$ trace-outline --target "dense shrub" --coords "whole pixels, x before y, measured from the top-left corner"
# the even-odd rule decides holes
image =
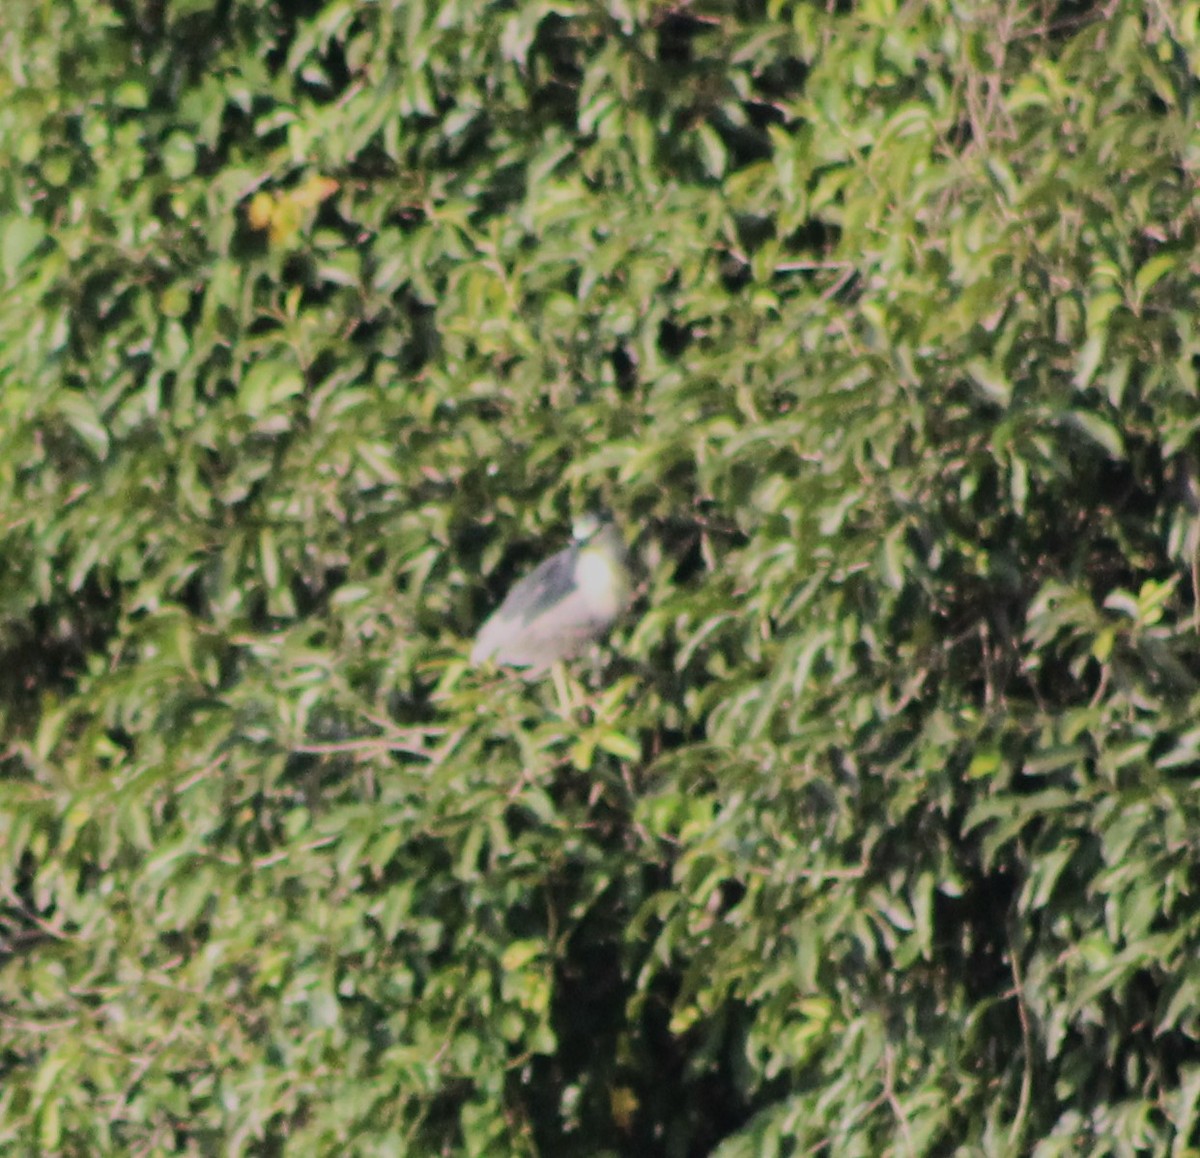
[[[0,276],[0,1142],[8,1153],[263,1154],[1190,1154],[1200,1143],[1200,765],[1197,142],[1200,5],[741,3],[199,0],[147,5],[27,0],[0,14]],[[601,503],[614,510],[642,565],[638,605],[607,648],[572,667],[572,708],[546,685],[468,670],[466,641],[515,576],[564,542],[572,513]]]

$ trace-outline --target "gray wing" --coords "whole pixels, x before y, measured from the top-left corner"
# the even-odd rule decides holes
[[[517,666],[544,666],[577,650],[591,637],[592,628],[571,623],[587,613],[574,582],[575,560],[579,549],[572,547],[549,558],[514,586],[500,606],[481,628],[471,654],[471,662],[478,663],[490,658],[499,663]],[[552,608],[557,612],[539,624],[535,621]]]
[[[573,593],[561,605],[563,622],[539,621],[523,626],[512,621],[498,622],[495,616],[485,624],[478,637],[472,653],[472,661],[478,663],[488,659],[500,664],[542,671],[557,661],[571,658],[611,626],[611,619],[593,619],[580,593]]]
[[[578,548],[571,547],[556,554],[543,562],[511,589],[495,615],[514,621],[527,624],[547,609],[563,601],[575,589],[574,576]]]

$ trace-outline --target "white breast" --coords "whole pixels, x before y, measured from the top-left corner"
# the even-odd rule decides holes
[[[583,550],[576,562],[575,582],[594,620],[610,622],[618,616],[623,608],[625,596],[625,575],[603,550]]]

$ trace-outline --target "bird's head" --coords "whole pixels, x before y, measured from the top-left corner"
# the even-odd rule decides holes
[[[605,526],[611,526],[611,520],[608,516],[595,512],[590,511],[577,516],[572,527],[572,536],[575,543],[581,546],[585,545],[595,538]]]

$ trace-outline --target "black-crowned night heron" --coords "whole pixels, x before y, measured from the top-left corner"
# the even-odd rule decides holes
[[[578,653],[591,641],[603,636],[627,607],[632,595],[632,579],[625,545],[617,528],[610,521],[589,513],[577,519],[573,529],[574,544],[544,561],[511,589],[501,605],[480,629],[471,654],[472,663],[492,662],[541,671]]]

